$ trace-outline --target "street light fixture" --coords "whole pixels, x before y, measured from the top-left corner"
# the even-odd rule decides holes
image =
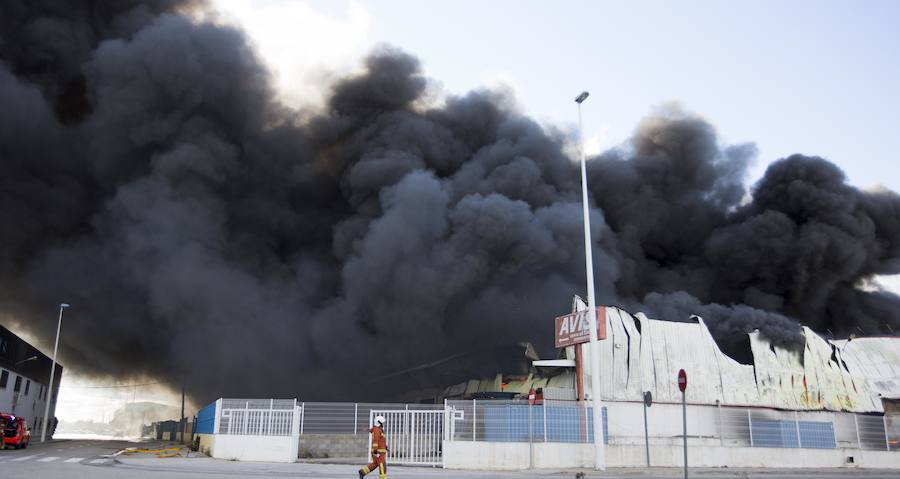
[[[48,394],[46,397],[45,410],[42,423],[41,434],[41,441],[42,443],[46,441],[47,426],[49,422],[49,415],[50,403],[53,397],[53,386],[55,375],[56,360],[62,319],[64,309],[69,308],[71,304],[65,303],[61,303],[59,306],[59,311],[58,324],[51,368],[50,382],[48,388]]]
[[[586,174],[586,160],[585,156],[581,106],[590,94],[584,91],[574,99],[578,106],[579,128],[579,143],[581,166],[584,238],[587,283],[588,303],[587,319],[589,324],[590,337],[591,377],[591,392],[594,440],[595,450],[595,469],[600,470],[605,470],[605,448],[602,423],[602,399],[600,395],[600,373],[599,346],[597,338],[597,325],[593,270],[592,247],[589,212],[587,179]]]

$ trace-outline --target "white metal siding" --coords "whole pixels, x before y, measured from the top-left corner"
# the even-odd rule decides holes
[[[681,394],[677,387],[676,376],[679,369],[685,369],[688,375],[687,399],[690,403],[770,407],[778,409],[883,412],[879,396],[900,398],[900,338],[871,338],[832,343],[839,349],[806,327],[802,330],[807,344],[801,352],[774,346],[757,332],[748,335],[754,359],[754,365],[743,365],[722,353],[702,319],[696,317],[696,322],[673,322],[650,319],[641,313],[634,316],[616,307],[606,307],[607,339],[600,342],[602,396],[605,400],[632,401],[640,400],[642,391],[651,391],[656,402],[680,402]],[[589,348],[585,347],[585,376],[590,374]],[[635,316],[640,323],[640,333],[635,323]],[[584,306],[576,304],[576,310]]]

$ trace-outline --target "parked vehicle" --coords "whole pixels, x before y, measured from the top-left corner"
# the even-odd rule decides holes
[[[25,449],[30,443],[30,432],[26,420],[23,418],[12,414],[0,413],[0,430],[2,430],[2,443],[3,447],[11,447],[17,449]]]

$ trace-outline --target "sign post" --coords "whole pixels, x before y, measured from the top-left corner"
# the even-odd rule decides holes
[[[687,432],[686,409],[686,398],[687,376],[685,370],[681,369],[678,374],[678,385],[682,395],[683,417],[683,437],[684,459],[684,479],[688,479],[688,467]]]
[[[555,347],[558,349],[579,344],[588,343],[591,337],[588,311],[578,311],[555,318]],[[597,339],[602,340],[607,338],[605,307],[601,306],[596,308],[596,315]]]
[[[594,336],[598,340],[607,339],[605,306],[595,307],[595,314],[591,315],[589,310],[577,311],[555,318],[555,347],[559,349],[574,345],[576,357],[576,385],[577,397],[580,402],[585,400],[583,377],[583,344],[592,342],[592,330],[595,331]],[[604,447],[602,440],[602,403],[599,397],[599,378],[595,384],[594,376],[599,374],[599,361],[595,363],[595,358],[598,354],[597,348],[589,348],[592,367],[591,371],[592,391],[597,391],[596,397],[592,394],[591,400],[593,404],[595,424],[594,429],[596,449],[603,451]],[[605,460],[605,452],[596,452],[597,461]],[[580,419],[581,438],[586,438],[583,424]],[[590,316],[594,316],[594,327],[591,327]],[[600,443],[597,442],[596,437],[601,437]],[[599,410],[601,414],[595,414]],[[587,421],[586,415],[583,421]]]
[[[646,460],[647,467],[650,467],[650,461],[649,440],[648,427],[647,410],[652,404],[652,395],[650,391],[645,391],[643,394],[643,400],[644,408],[643,406],[644,420],[645,438]]]

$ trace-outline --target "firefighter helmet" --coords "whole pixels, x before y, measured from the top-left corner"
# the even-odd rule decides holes
[[[379,426],[383,426],[385,423],[385,419],[383,416],[379,415],[375,417],[375,425]]]

